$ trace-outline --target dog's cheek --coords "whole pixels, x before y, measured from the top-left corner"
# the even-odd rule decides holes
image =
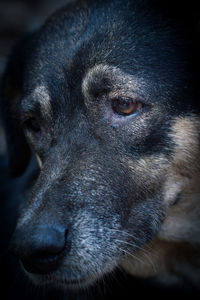
[[[134,187],[134,191],[132,197],[131,207],[129,207],[129,211],[128,222],[126,217],[125,228],[137,237],[138,241],[138,247],[148,242],[156,235],[159,230],[165,216],[165,204],[163,203],[163,199],[162,188],[164,184],[165,180],[165,176],[166,168],[168,163],[168,159],[163,154],[155,155],[148,156],[135,160],[131,160],[125,159],[123,164],[127,163],[127,168],[132,176],[132,183]]]
[[[197,209],[190,213],[191,205],[196,205],[195,197],[199,197],[199,186],[198,182],[200,177],[199,144],[200,120],[196,115],[188,117],[180,117],[175,119],[170,134],[171,144],[165,147],[174,147],[172,156],[165,158],[160,156],[156,158],[152,156],[151,159],[143,158],[137,165],[132,165],[133,172],[137,170],[137,174],[141,174],[140,178],[141,182],[151,178],[151,185],[156,185],[156,180],[162,186],[163,204],[166,211],[166,216],[163,222],[156,238],[148,245],[143,247],[144,250],[139,250],[134,253],[135,259],[130,257],[121,264],[130,274],[147,277],[148,275],[153,276],[157,273],[165,270],[168,258],[168,241],[184,241],[188,238],[195,240],[200,238],[194,235],[191,238],[191,231],[196,232],[196,227],[199,221],[199,213]],[[148,255],[149,259],[146,258],[146,250],[148,250]]]
[[[170,137],[175,146],[174,149],[174,153],[170,162],[167,174],[167,179],[164,188],[164,201],[168,207],[177,203],[181,198],[185,194],[192,193],[191,187],[193,189],[196,185],[197,178],[199,178],[200,172],[200,166],[199,155],[200,147],[199,143],[200,121],[198,117],[194,115],[190,117],[180,117],[175,119],[170,135]]]
[[[200,176],[199,145],[199,137],[200,121],[197,116],[184,117],[186,118],[181,117],[176,119],[173,126],[171,136],[174,142],[175,146],[173,158],[168,169],[167,180],[164,187],[164,199],[167,209],[167,215],[165,220],[159,233],[159,237],[163,240],[187,241],[188,238],[194,240],[200,239],[195,233],[199,225],[199,211],[197,208],[196,204],[198,200],[200,192],[199,181]],[[196,209],[191,210],[191,206]]]
[[[132,175],[132,181],[135,185],[134,192],[134,199],[139,199],[152,198],[161,188],[165,180],[166,169],[168,166],[168,158],[162,153],[158,155],[151,155],[145,156],[137,160],[132,160],[127,158],[123,159],[123,164],[126,164],[128,169]]]

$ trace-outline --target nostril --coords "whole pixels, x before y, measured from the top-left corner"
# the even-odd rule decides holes
[[[21,259],[21,262],[25,270],[29,272],[29,273],[40,274],[46,274],[51,273],[57,270],[59,265],[58,261],[55,259],[51,261],[48,259],[40,261],[42,260],[40,260],[30,259],[32,260]]]
[[[41,251],[37,252],[34,256],[36,259],[45,260],[52,260],[56,258],[60,253],[56,252],[54,254],[47,251]]]
[[[64,253],[61,254],[63,255],[54,254],[54,255],[47,253],[40,252],[35,255],[31,257],[26,258],[22,258],[21,261],[24,267],[28,272],[32,273],[41,274],[45,274],[50,273],[57,270],[61,262],[61,260],[64,255]]]
[[[63,250],[64,251],[58,252],[60,253],[55,253],[53,254],[46,251],[40,251],[34,254],[31,258],[33,261],[36,261],[42,264],[46,264],[53,263],[62,258],[63,255],[64,257],[65,250],[64,252],[65,247]]]
[[[61,262],[67,251],[69,251],[69,237],[68,230],[62,230],[59,228],[51,226],[42,226],[38,227],[34,227],[34,232],[27,237],[23,239],[23,235],[17,234],[17,240],[15,237],[15,245],[16,245],[14,253],[20,258],[22,263],[24,267],[28,272],[41,274],[48,273],[55,271],[59,266]]]
[[[65,241],[63,244],[49,245],[46,247],[42,249],[37,250],[33,255],[32,258],[34,260],[40,261],[42,263],[48,263],[56,261],[61,258],[65,255],[67,250],[69,250],[69,244],[67,241],[67,239],[65,239]]]

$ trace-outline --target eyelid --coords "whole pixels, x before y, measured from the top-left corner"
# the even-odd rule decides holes
[[[121,90],[119,89],[115,89],[117,90],[113,90],[108,93],[109,98],[119,98],[117,97],[125,98],[136,99],[142,101],[144,100],[145,102],[145,98],[143,94],[138,92],[131,91],[128,89]]]

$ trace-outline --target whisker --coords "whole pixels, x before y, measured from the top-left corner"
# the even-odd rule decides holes
[[[121,243],[129,245],[134,248],[135,251],[135,248],[142,251],[148,255],[151,254],[148,250],[144,249],[140,246],[139,246],[134,243],[132,243],[125,241],[117,239],[114,240],[117,241]]]
[[[125,234],[131,238],[136,241],[141,242],[141,240],[137,237],[136,236],[125,231],[112,228],[108,230],[116,232],[118,232],[124,235]],[[151,246],[146,244],[145,247],[151,251],[152,250]],[[141,248],[141,250],[143,250],[147,252],[148,254],[148,250]]]
[[[136,260],[140,263],[144,264],[144,262],[133,254],[134,253],[131,253],[128,251],[122,248],[119,248],[119,250],[123,252],[129,256],[131,256],[131,257],[135,259],[133,260]]]
[[[145,249],[144,249],[141,247],[131,243],[121,240],[115,240],[123,244],[127,244],[134,247],[135,248],[139,249],[146,258],[149,263],[153,268],[154,272],[156,272],[156,267],[149,255],[152,253],[150,253]],[[130,254],[129,250],[128,253]],[[134,257],[136,257],[135,255]]]

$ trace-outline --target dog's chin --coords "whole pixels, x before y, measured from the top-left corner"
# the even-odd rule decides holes
[[[114,270],[116,266],[114,265],[110,265],[103,269],[104,270],[100,270],[90,273],[92,274],[88,273],[87,275],[79,274],[77,272],[77,276],[73,276],[73,278],[64,272],[58,271],[53,272],[48,274],[33,274],[28,272],[24,269],[25,272],[29,278],[33,283],[34,284],[38,286],[48,286],[52,288],[56,288],[61,290],[65,290],[69,289],[74,290],[83,289],[87,288],[103,278],[106,274],[110,273]]]

